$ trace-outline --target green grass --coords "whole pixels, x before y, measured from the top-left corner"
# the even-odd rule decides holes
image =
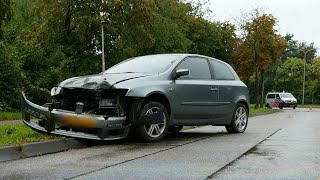
[[[296,107],[301,108],[311,108],[309,107],[316,108],[320,108],[320,104],[309,104],[301,105],[303,104],[298,104],[298,106]]]
[[[279,111],[275,109],[265,108],[267,107],[259,108],[256,109],[254,104],[250,104],[250,108],[249,117],[251,117],[261,115],[273,113]]]
[[[0,121],[9,120],[18,120],[22,119],[22,115],[21,112],[0,112]]]
[[[23,124],[0,124],[0,146],[4,146],[13,145],[19,146],[25,143],[36,142],[40,142],[45,141],[50,139],[54,139],[63,138],[61,137],[53,136],[49,135],[41,134],[34,131],[27,126]]]

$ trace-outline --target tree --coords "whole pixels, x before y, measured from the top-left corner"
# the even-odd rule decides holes
[[[11,8],[11,0],[1,0],[0,3],[0,38],[1,40],[3,36],[2,23],[4,21],[8,21],[10,20],[12,15]]]
[[[283,54],[281,58],[281,62],[285,62],[288,58],[300,58],[298,57],[299,55],[299,50],[298,45],[299,47],[299,43],[298,41],[293,39],[294,35],[288,33],[282,38],[284,38],[288,45],[288,47]]]
[[[290,92],[296,97],[300,100],[302,99],[302,90],[303,78],[304,66],[304,62],[302,59],[296,58],[289,58],[277,69],[276,73],[275,84],[276,90],[281,91],[285,91]],[[311,72],[311,65],[307,64],[306,67],[306,81],[307,83],[310,78]]]
[[[230,63],[233,55],[234,48],[249,42],[243,38],[242,41],[238,41],[235,32],[235,26],[226,22],[213,22],[205,19],[209,12],[205,4],[210,1],[186,0],[110,0],[106,1],[96,0],[91,1],[83,0],[65,0],[61,1],[35,0],[2,0],[0,6],[0,13],[6,12],[0,19],[2,25],[0,29],[3,30],[0,49],[2,66],[0,65],[2,87],[7,86],[6,79],[10,80],[21,79],[21,82],[12,83],[10,88],[17,90],[10,92],[3,90],[1,96],[11,98],[2,98],[2,102],[17,109],[14,102],[19,102],[19,96],[15,93],[24,88],[42,97],[33,96],[36,103],[41,104],[47,96],[50,88],[64,79],[75,76],[99,73],[101,69],[101,21],[105,21],[104,27],[105,33],[106,67],[109,67],[129,57],[160,53],[197,53],[217,58]],[[262,52],[269,53],[267,57],[261,55],[265,59],[276,59],[278,51],[271,48],[280,40],[271,35],[271,39],[266,37],[262,39],[271,41],[262,47],[263,43],[258,43],[259,49],[268,49]],[[260,77],[266,65],[259,63]],[[250,69],[242,73],[250,77],[253,73]],[[233,64],[238,70],[244,67],[238,67],[239,62]],[[12,69],[12,73],[5,69],[6,65]],[[249,23],[247,28],[256,33],[252,28]],[[255,61],[246,61],[246,66]],[[250,39],[255,35],[249,34]]]
[[[187,19],[190,15],[189,14],[192,10],[191,5],[174,0],[132,1],[119,1],[111,0],[103,4],[103,10],[105,14],[103,18],[107,21],[107,30],[108,36],[115,38],[111,40],[114,44],[114,48],[125,57],[129,57],[157,53],[169,53],[187,52],[192,42],[188,38],[186,34],[188,30]]]
[[[237,70],[240,75],[241,76],[247,79],[255,72],[255,90],[256,108],[258,108],[260,101],[260,88],[261,80],[260,76],[263,76],[264,71],[272,64],[278,63],[283,52],[287,46],[287,44],[281,36],[275,31],[276,19],[272,15],[268,14],[262,14],[261,16],[259,10],[255,10],[251,15],[250,19],[241,24],[241,28],[243,35],[235,50],[234,55],[234,63],[238,64]]]
[[[310,50],[307,54],[306,60],[307,58],[307,63],[311,63],[311,60],[315,58],[317,50],[314,46],[314,43],[310,43],[309,45],[305,42],[300,42],[296,40],[293,39],[294,36],[292,34],[288,34],[288,32],[284,37],[288,45],[288,47],[283,54],[281,58],[281,62],[283,63],[284,62],[289,58],[298,58],[303,59],[304,57],[304,51],[309,50]]]
[[[320,102],[320,57],[314,58],[311,64],[312,77],[311,78],[307,84],[307,93],[310,97],[311,95],[311,102],[312,104]]]
[[[68,77],[76,75],[92,74],[100,72],[100,57],[97,52],[100,46],[100,18],[101,20],[100,11],[101,1],[91,1],[89,2],[84,0],[78,1],[73,0],[57,1],[38,0],[34,5],[33,11],[33,15],[36,19],[33,25],[33,32],[29,34],[29,37],[40,44],[46,55],[46,62],[52,66],[50,67],[59,67],[61,64],[65,66],[62,68],[64,77]],[[59,56],[59,61],[54,57]]]
[[[31,14],[31,9],[34,4],[35,3],[31,0],[14,0],[12,3],[12,8],[11,6],[12,11],[12,15],[11,20],[3,24],[4,37],[8,44],[9,43],[14,44],[14,41],[21,35],[28,32],[32,31],[32,26],[34,19]]]
[[[20,63],[16,61],[16,58],[14,57],[14,53],[12,53],[13,49],[12,48],[5,45],[4,43],[0,42],[0,55],[1,53],[0,60],[0,111],[9,111],[13,109],[11,108],[17,109],[21,106],[19,100],[21,88],[24,82],[23,75],[20,69]]]
[[[297,57],[300,58],[304,59],[305,54],[306,56],[306,63],[307,63],[311,64],[313,59],[316,57],[317,50],[315,46],[314,48],[314,43],[310,43],[309,45],[305,42],[301,42],[303,43],[299,43],[298,50],[299,53]],[[306,55],[305,53],[306,51]]]
[[[313,59],[312,64],[312,72],[314,76],[314,79],[318,80],[320,84],[320,57],[316,57],[318,58]]]
[[[233,50],[236,40],[235,29],[234,25],[227,23],[222,23],[210,22],[204,19],[195,17],[189,17],[189,27],[188,36],[192,43],[190,50],[191,53],[206,55],[212,57],[214,57],[229,63],[232,58],[232,54]]]

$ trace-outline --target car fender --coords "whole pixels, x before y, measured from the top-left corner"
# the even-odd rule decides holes
[[[171,98],[171,97],[167,95],[171,93],[169,91],[173,90],[174,85],[167,80],[157,80],[159,81],[154,81],[136,82],[132,81],[127,83],[115,85],[116,88],[121,88],[128,89],[128,90],[126,94],[127,97],[138,97],[145,98],[153,94],[158,93],[164,95],[169,101]]]

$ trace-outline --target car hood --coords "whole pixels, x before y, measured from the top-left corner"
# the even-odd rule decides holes
[[[282,100],[287,101],[297,101],[296,98],[282,98]]]
[[[74,88],[95,89],[108,89],[117,83],[133,79],[149,76],[153,75],[152,74],[134,73],[121,73],[119,74],[102,74],[86,76],[79,77],[75,77],[68,79],[64,81],[59,84],[60,87],[69,88]]]

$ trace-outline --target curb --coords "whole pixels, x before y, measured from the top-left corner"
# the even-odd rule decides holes
[[[14,146],[8,146],[0,148],[0,162],[15,160],[23,158],[25,158],[37,156],[64,151],[71,149],[82,148],[86,147],[86,145],[78,140],[73,138],[66,138],[68,139],[57,140],[53,140],[42,142],[37,142],[25,144],[21,146],[18,147]]]

